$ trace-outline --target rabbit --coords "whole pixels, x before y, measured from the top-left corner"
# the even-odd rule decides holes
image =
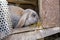
[[[17,27],[22,27],[23,25],[26,26],[33,24],[37,22],[38,22],[39,17],[38,16],[36,12],[34,10],[30,9],[25,9],[24,12],[26,14],[23,15],[18,23]]]
[[[33,10],[31,9],[26,9],[24,10],[23,8],[15,6],[9,5],[9,9],[11,16],[11,20],[14,28],[20,28],[24,26],[30,25],[37,22],[39,18],[38,17],[37,13]]]

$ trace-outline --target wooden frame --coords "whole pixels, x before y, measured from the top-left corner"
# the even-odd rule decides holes
[[[41,15],[42,11],[42,0],[38,0],[38,4],[39,10],[39,15]]]
[[[36,6],[36,4],[32,2],[26,1],[20,1],[10,0],[6,0],[10,3],[21,4],[30,4],[34,6]]]
[[[15,30],[17,29],[13,30],[13,31],[11,35],[8,36],[11,36],[6,40],[12,39],[10,37],[13,36],[14,37],[15,33],[17,37],[17,35],[19,35],[21,39],[22,40],[29,40],[27,39],[31,40],[35,40],[38,39],[43,38],[43,39],[40,40],[44,40],[44,36],[45,37],[55,34],[60,32],[60,27],[57,27],[45,29],[35,28],[31,28],[33,27],[29,28],[28,27],[26,28],[21,29],[17,30],[19,29]],[[41,16],[42,10],[42,0],[38,0],[39,9],[39,13]],[[16,39],[18,38],[15,38],[15,40]],[[23,38],[25,39],[22,39]],[[14,40],[14,39],[13,39],[13,40]]]

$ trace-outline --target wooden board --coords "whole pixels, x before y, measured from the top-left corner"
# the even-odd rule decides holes
[[[15,34],[11,35],[7,38],[5,39],[8,40],[34,40],[46,37],[60,32],[60,27],[56,27],[52,28],[40,30],[37,30],[28,32]]]
[[[19,4],[30,4],[34,6],[36,6],[36,3],[35,2],[23,1],[19,0],[21,1],[11,0],[6,0],[10,3],[14,3]]]

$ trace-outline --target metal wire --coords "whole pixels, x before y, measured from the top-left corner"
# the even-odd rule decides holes
[[[8,2],[5,0],[0,0],[0,39],[2,39],[8,35],[9,35],[11,31],[10,28],[12,24],[11,25],[11,20],[9,16],[10,16],[8,9],[8,4],[7,6]]]

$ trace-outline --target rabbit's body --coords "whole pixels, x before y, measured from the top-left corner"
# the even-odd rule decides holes
[[[23,14],[24,9],[20,8],[16,6],[9,5],[9,11],[11,15],[9,16],[11,16],[11,20],[14,28],[15,26],[16,28],[16,26],[18,23],[20,19]]]
[[[13,26],[14,27],[22,27],[24,24],[26,26],[37,22],[38,20],[38,16],[36,12],[30,9],[27,9],[25,10],[19,7],[10,5],[9,7],[10,15],[11,13],[11,18]]]

